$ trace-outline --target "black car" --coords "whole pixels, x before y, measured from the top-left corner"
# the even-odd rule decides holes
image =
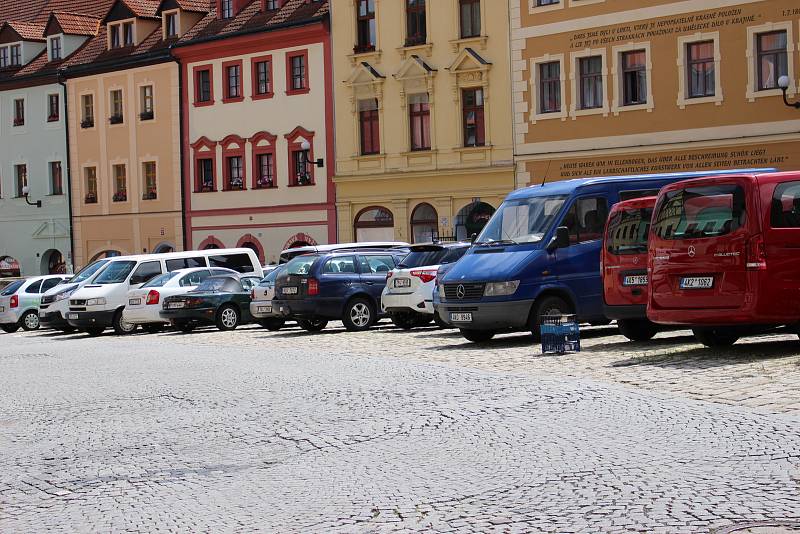
[[[182,331],[189,332],[199,325],[206,324],[216,324],[217,328],[223,331],[236,329],[240,324],[252,321],[250,310],[251,291],[259,281],[259,277],[227,275],[206,278],[199,286],[184,295],[174,296],[165,298],[160,316]]]

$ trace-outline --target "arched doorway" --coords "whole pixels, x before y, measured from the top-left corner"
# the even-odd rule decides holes
[[[246,234],[239,239],[237,243],[237,248],[248,248],[254,251],[259,260],[262,264],[265,262],[265,255],[263,247],[260,242],[256,237],[251,234]]]
[[[427,203],[420,203],[413,210],[411,219],[412,235],[412,243],[419,243],[432,241],[438,238],[438,216],[434,207]]]
[[[363,209],[357,216],[354,223],[356,240],[357,242],[391,241],[395,241],[394,220],[393,213],[386,208],[378,206],[374,206]]]
[[[314,246],[318,245],[317,241],[313,237],[306,233],[300,232],[290,237],[285,243],[283,249],[298,248],[296,247]]]
[[[159,254],[166,253],[175,252],[175,246],[168,242],[162,242],[157,245],[153,250],[153,254]]]
[[[51,249],[43,253],[40,268],[40,272],[44,274],[66,274],[66,265],[62,254],[59,250]]]
[[[105,250],[96,254],[90,259],[89,263],[93,262],[98,259],[115,257],[123,255],[120,251],[114,250]]]
[[[455,219],[455,235],[457,240],[467,240],[474,234],[479,234],[495,212],[495,208],[485,202],[475,201],[461,208]]]
[[[19,262],[15,258],[8,256],[2,256],[0,259],[0,277],[17,277],[21,276],[21,270]]]
[[[224,244],[218,239],[212,236],[208,236],[206,239],[201,242],[197,248],[199,250],[203,250],[220,249],[224,248]]]
[[[306,247],[311,245],[305,241],[294,241],[286,248],[293,248]]]

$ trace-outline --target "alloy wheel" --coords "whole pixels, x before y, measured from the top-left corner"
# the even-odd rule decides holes
[[[362,302],[359,302],[352,306],[350,313],[350,317],[353,324],[360,328],[363,328],[369,325],[371,318],[371,314],[368,305]]]
[[[237,324],[237,318],[235,310],[231,308],[227,308],[222,311],[221,317],[221,321],[224,326],[228,328],[234,328]]]
[[[33,313],[29,313],[24,317],[25,328],[28,330],[35,330],[39,328],[40,324],[39,318],[37,314]]]

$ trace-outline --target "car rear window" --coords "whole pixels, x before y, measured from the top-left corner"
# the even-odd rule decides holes
[[[270,272],[259,282],[258,286],[268,286],[274,284],[275,281],[278,275],[282,273],[286,269],[282,266],[275,269]]]
[[[647,243],[653,208],[639,208],[621,210],[613,214],[609,222],[606,240],[607,251],[614,255],[625,255],[640,254],[647,251]]]
[[[694,187],[668,192],[660,201],[653,229],[654,233],[661,239],[676,240],[716,237],[728,234],[742,227],[746,221],[745,192],[741,186],[731,184],[700,187]]]
[[[11,283],[3,289],[0,295],[5,296],[13,295],[23,284],[26,281],[20,280]]]
[[[438,265],[442,263],[441,261],[447,254],[448,250],[444,248],[440,248],[435,250],[415,250],[411,252],[401,260],[398,267],[405,268],[414,268],[422,266]]]
[[[210,277],[200,283],[195,290],[195,292],[239,292],[242,290],[241,285],[238,280],[228,277]]]
[[[304,275],[309,274],[314,263],[320,256],[301,256],[293,259],[287,264],[286,269],[287,274],[292,275]]]
[[[771,228],[796,228],[800,227],[800,182],[788,182],[777,185],[773,197],[771,211]]]

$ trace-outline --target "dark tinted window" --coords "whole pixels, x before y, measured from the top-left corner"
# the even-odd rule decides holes
[[[241,253],[239,254],[233,254],[213,256],[208,258],[210,266],[228,268],[240,273],[245,273],[254,272],[254,267],[248,254]]]
[[[647,243],[652,213],[652,208],[642,208],[640,209],[628,209],[617,212],[612,216],[609,222],[606,243],[608,252],[615,255],[626,255],[643,253],[647,251]]]
[[[721,236],[736,230],[745,224],[746,217],[744,189],[736,185],[718,185],[712,186],[688,188],[669,192],[661,200],[657,209],[653,230],[658,237],[667,240],[694,239]]]
[[[462,247],[454,247],[448,248],[445,256],[440,263],[444,264],[453,263],[457,261],[463,257],[470,247],[468,246],[464,246]]]
[[[40,292],[43,293],[55,287],[61,283],[63,279],[57,278],[47,279],[42,282],[42,286]]]
[[[776,228],[796,228],[800,227],[800,182],[789,182],[780,184],[776,188],[773,197],[771,211],[771,227]]]
[[[413,250],[401,260],[399,267],[404,268],[412,268],[424,266],[438,265],[442,263],[442,259],[447,255],[447,249],[441,248],[436,249],[423,250]]]
[[[355,260],[355,256],[342,256],[340,257],[335,257],[327,260],[323,266],[322,272],[325,274],[337,274],[342,273],[346,274],[351,273],[356,273]]]
[[[385,256],[363,256],[359,257],[361,264],[361,274],[384,274],[394,269],[395,265],[394,259],[390,254]]]
[[[161,274],[161,264],[157,261],[153,261],[151,262],[145,262],[139,265],[131,276],[130,284],[142,284]]]
[[[641,190],[619,191],[619,200],[622,201],[638,198],[641,198],[651,196],[657,196],[659,192],[659,189],[649,189],[645,190]]]
[[[42,283],[41,281],[37,281],[26,288],[25,293],[28,293],[35,294],[40,292],[41,285]]]
[[[243,290],[247,292],[254,288],[259,283],[259,279],[256,277],[244,277],[240,279]]]
[[[24,283],[24,280],[20,280],[11,283],[3,289],[0,295],[5,296],[13,295]]]
[[[572,206],[566,215],[560,226],[565,226],[569,229],[570,237],[570,241],[572,244],[596,240],[602,238],[603,231],[608,214],[607,202],[605,198],[599,197],[579,198]]]
[[[183,258],[167,260],[165,262],[167,271],[173,271],[181,269],[200,267],[207,267],[206,260],[204,257],[193,257],[191,258]]]

